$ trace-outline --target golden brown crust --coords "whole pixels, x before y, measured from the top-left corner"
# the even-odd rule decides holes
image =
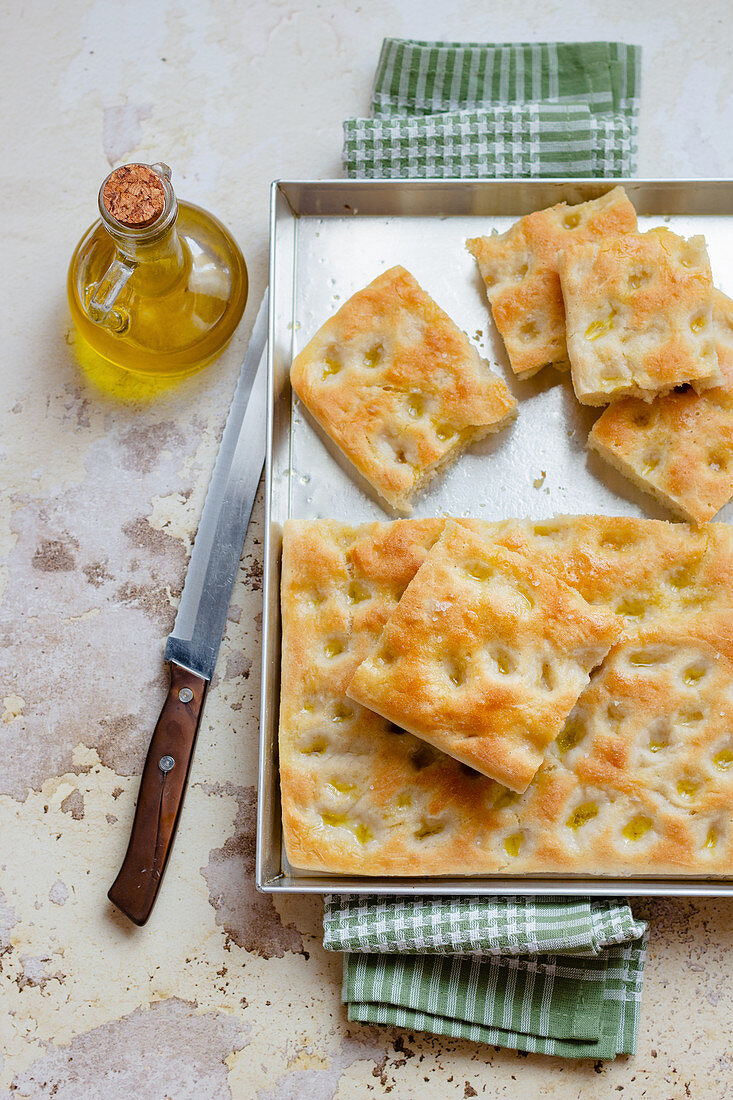
[[[672,393],[650,404],[630,397],[617,402],[604,411],[589,434],[588,445],[643,489],[651,493],[682,518],[701,524],[707,522],[733,495],[733,300],[715,290],[713,314],[715,344],[723,383],[698,395],[691,389]]]
[[[582,847],[597,858],[602,869],[618,867],[619,855],[638,872],[646,865],[652,873],[730,873],[732,863],[731,810],[733,806],[733,725],[733,704],[728,686],[733,668],[733,644],[730,615],[708,621],[671,622],[644,632],[613,650],[577,705],[557,747],[552,750],[579,784],[572,801],[583,808],[570,812],[571,826],[547,828],[536,853],[548,867],[563,866],[572,853]]]
[[[598,242],[572,242],[557,259],[565,304],[567,337],[573,384],[577,398],[584,404],[605,404],[624,396],[638,396],[648,400],[688,382],[699,390],[720,382],[712,325],[713,285],[704,237],[698,236],[686,240],[664,229],[655,229],[643,234],[631,233]]]
[[[621,630],[612,613],[590,607],[580,596],[525,554],[498,547],[457,523],[448,522],[441,537],[432,549],[385,626],[373,653],[357,668],[346,695],[478,771],[517,791],[525,790],[542,761],[544,749],[556,737],[587,681],[590,670],[602,660]]]
[[[410,512],[411,496],[442,467],[473,441],[508,424],[516,415],[516,404],[504,382],[492,372],[465,335],[402,267],[393,267],[349,299],[333,317],[329,318],[295,359],[290,372],[293,388],[319,424],[388,503],[399,511]]]
[[[537,562],[618,615],[625,633],[579,701],[573,715],[526,792],[518,796],[345,697],[346,686],[443,527],[439,520],[368,524],[355,529],[333,521],[289,522],[284,533],[282,594],[283,640],[280,758],[284,837],[290,864],[306,869],[361,875],[535,874],[726,875],[733,869],[731,827],[733,753],[719,737],[716,714],[733,730],[728,694],[733,656],[730,603],[733,580],[733,537],[728,526],[713,524],[698,532],[683,524],[585,515],[537,523],[510,520],[494,524],[464,520],[464,525],[511,549],[531,550]],[[675,766],[678,749],[649,749],[650,730],[671,714],[685,719],[672,722],[674,735],[684,747],[695,719],[694,737]],[[631,661],[641,645],[670,647],[672,656],[648,666]],[[625,714],[620,747],[615,702],[623,696],[644,701]],[[702,678],[686,685],[683,673],[697,660],[707,663]],[[649,755],[666,762],[653,783],[645,762]],[[693,794],[675,791],[678,781],[705,780]],[[584,725],[590,699],[598,719],[592,729]],[[693,697],[704,701],[704,721],[697,720]],[[602,810],[577,812],[594,800]],[[706,848],[711,828],[717,830],[714,846]],[[345,638],[341,653],[327,645]],[[649,829],[636,822],[640,815],[651,819]]]
[[[622,187],[616,187],[601,198],[573,206],[564,203],[524,216],[504,234],[469,239],[466,246],[477,260],[485,283],[495,322],[504,341],[513,371],[523,377],[529,377],[547,364],[566,364],[565,313],[556,256],[573,241],[593,241],[607,236],[622,234],[636,229],[636,214]]]
[[[634,637],[639,628],[671,616],[709,613],[730,606],[730,593],[733,589],[733,530],[728,525],[714,524],[699,532],[684,524],[627,517],[584,516],[561,516],[545,521],[507,521],[497,526],[495,537],[502,545],[529,553],[567,584],[576,589],[591,604],[610,607],[622,620],[625,637]]]

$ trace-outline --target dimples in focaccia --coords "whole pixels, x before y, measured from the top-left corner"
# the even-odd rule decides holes
[[[552,364],[567,366],[568,355],[565,332],[565,314],[556,257],[572,241],[590,241],[634,231],[637,225],[635,210],[622,187],[616,187],[600,198],[572,206],[562,203],[524,216],[503,234],[475,238],[467,241],[467,248],[477,260],[497,328],[503,339],[513,372],[522,377],[529,377],[545,366]]]
[[[730,591],[733,584],[733,536],[728,525],[712,524],[697,532],[685,524],[628,518],[573,516],[546,521],[465,522],[499,547],[520,548],[616,615],[625,632],[585,691],[526,792],[520,795],[471,769],[346,697],[346,687],[445,524],[440,520],[408,520],[351,527],[331,520],[289,521],[284,530],[282,584],[283,640],[279,750],[284,841],[290,865],[307,870],[369,876],[437,876],[455,874],[729,875],[733,870],[733,759],[731,699]]]
[[[464,334],[403,267],[394,267],[355,294],[324,324],[291,364],[292,387],[320,425],[376,490],[395,510],[410,513],[412,495],[473,441],[502,428],[516,417],[516,404],[504,382],[493,373]]]
[[[568,347],[574,391],[583,404],[604,405],[626,395],[650,400],[688,382],[698,391],[721,382],[712,324],[713,284],[704,238],[700,235],[686,240],[665,229],[655,229],[643,234],[630,234],[600,242],[572,243],[557,259],[565,304]]]
[[[733,301],[719,291],[714,291],[713,329],[722,383],[699,394],[691,389],[671,393],[650,404],[635,398],[625,398],[608,407],[596,422],[589,436],[588,445],[641,488],[650,493],[681,517],[699,524],[707,522],[733,495]]]
[[[347,691],[349,697],[480,772],[519,792],[525,790],[541,763],[545,748],[558,734],[588,680],[590,670],[599,664],[621,631],[617,619],[608,611],[591,607],[582,597],[526,555],[492,545],[460,524],[450,521],[387,623],[374,651],[356,671]]]

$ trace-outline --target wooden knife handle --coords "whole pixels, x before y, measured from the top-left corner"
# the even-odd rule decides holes
[[[171,661],[169,690],[153,734],[141,778],[137,804],[128,848],[118,875],[108,893],[109,900],[137,925],[143,925],[150,916],[173,843],[184,796],[208,683],[205,679]]]

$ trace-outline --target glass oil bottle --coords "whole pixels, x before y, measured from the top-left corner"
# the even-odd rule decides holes
[[[249,282],[245,262],[235,240],[215,217],[193,204],[178,202],[170,182],[171,171],[164,163],[130,164],[114,170],[105,180],[99,192],[100,218],[80,241],[72,257],[68,275],[68,298],[73,321],[83,339],[108,362],[140,375],[173,377],[197,372],[225,349],[243,315]]]

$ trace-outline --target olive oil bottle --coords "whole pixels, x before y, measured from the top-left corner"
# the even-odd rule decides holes
[[[225,349],[243,315],[249,282],[245,262],[235,240],[216,218],[197,206],[177,200],[170,182],[171,170],[164,164],[128,164],[110,173],[99,191],[100,218],[87,232],[73,253],[68,276],[68,299],[73,320],[82,338],[109,363],[143,376],[178,376],[197,372]]]

